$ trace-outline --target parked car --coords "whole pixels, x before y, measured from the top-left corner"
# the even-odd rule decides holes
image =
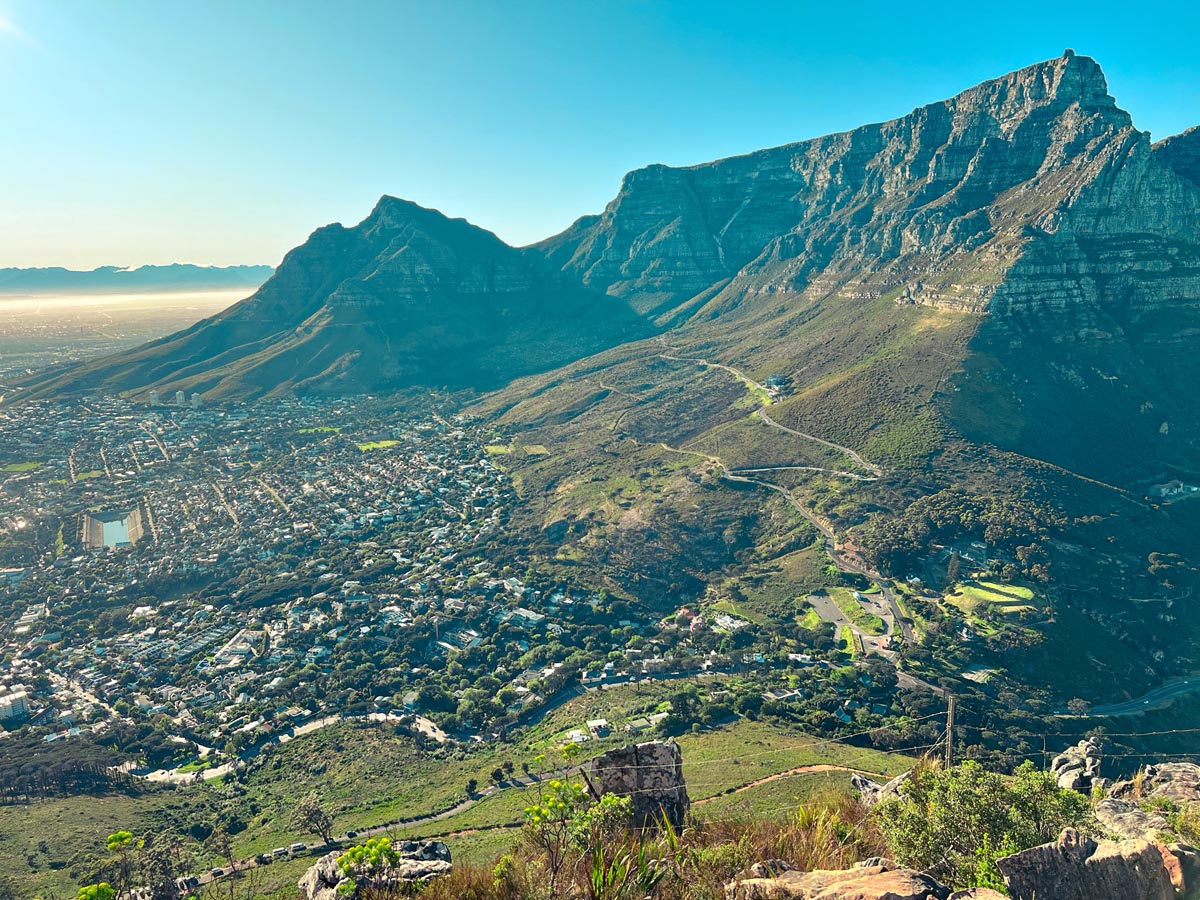
[[[359,832],[351,830],[346,832],[347,838],[352,839],[357,838]]]
[[[293,854],[305,852],[308,849],[306,844],[302,842],[297,842],[290,845],[290,850]]]
[[[289,854],[287,848],[280,847],[282,848],[276,848],[271,852],[271,856],[275,858],[285,856]]]

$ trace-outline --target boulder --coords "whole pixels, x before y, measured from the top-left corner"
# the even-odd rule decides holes
[[[1087,794],[1091,790],[1094,779],[1098,779],[1101,760],[1101,748],[1099,743],[1092,739],[1085,739],[1052,759],[1050,767],[1051,772],[1056,778],[1059,787],[1069,790],[1081,791]]]
[[[632,799],[634,819],[643,827],[661,822],[664,816],[676,828],[683,827],[690,805],[682,769],[682,756],[679,746],[673,742],[652,741],[614,749],[600,755],[587,764],[584,771],[597,794],[610,793]]]
[[[1170,762],[1146,766],[1143,771],[1142,792],[1145,798],[1158,797],[1170,800],[1181,806],[1200,801],[1200,765],[1186,762]]]
[[[891,797],[898,796],[900,788],[911,776],[911,770],[898,776],[883,784],[877,782],[859,773],[853,773],[851,777],[852,786],[858,791],[864,804],[868,806],[873,806],[882,801]]]
[[[1097,803],[1094,809],[1095,817],[1107,832],[1121,839],[1132,839],[1143,838],[1149,840],[1155,840],[1159,833],[1169,830],[1169,825],[1165,817],[1159,813],[1145,811],[1133,802],[1108,798]]]
[[[447,874],[452,870],[451,855],[447,845],[440,841],[405,841],[392,844],[399,857],[399,862],[367,877],[359,878],[356,886],[345,876],[337,864],[341,851],[333,851],[317,860],[299,880],[298,886],[305,900],[353,900],[365,893],[386,892],[414,882],[426,881]]]
[[[905,869],[889,869],[879,866],[844,870],[800,872],[787,871],[774,878],[735,879],[726,885],[727,900],[946,900],[951,891],[925,874]]]
[[[1056,842],[1046,844],[999,859],[996,863],[1014,900],[1174,900],[1183,883],[1175,884],[1175,874],[1168,867],[1167,857],[1174,858],[1167,847],[1141,839],[1118,842],[1107,841],[1097,842],[1068,827]]]

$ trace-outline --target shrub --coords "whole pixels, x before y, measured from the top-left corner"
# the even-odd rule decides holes
[[[901,796],[882,802],[874,814],[892,857],[904,865],[922,869],[954,887],[996,886],[995,859],[1054,840],[1064,827],[1071,826],[1089,834],[1099,832],[1086,797],[1058,787],[1052,775],[1037,770],[1032,763],[1025,762],[1011,778],[984,770],[979,764],[970,761],[949,769],[919,767],[901,790]]]

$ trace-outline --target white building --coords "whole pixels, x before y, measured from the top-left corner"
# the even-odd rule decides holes
[[[8,693],[0,691],[0,721],[25,718],[29,716],[28,695],[24,690]]]

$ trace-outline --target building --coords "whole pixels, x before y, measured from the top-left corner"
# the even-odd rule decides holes
[[[186,398],[185,393],[181,390],[177,390],[175,395],[176,405],[181,407],[186,405]]]
[[[24,719],[29,716],[28,694],[24,691],[4,692],[0,688],[0,721]]]

